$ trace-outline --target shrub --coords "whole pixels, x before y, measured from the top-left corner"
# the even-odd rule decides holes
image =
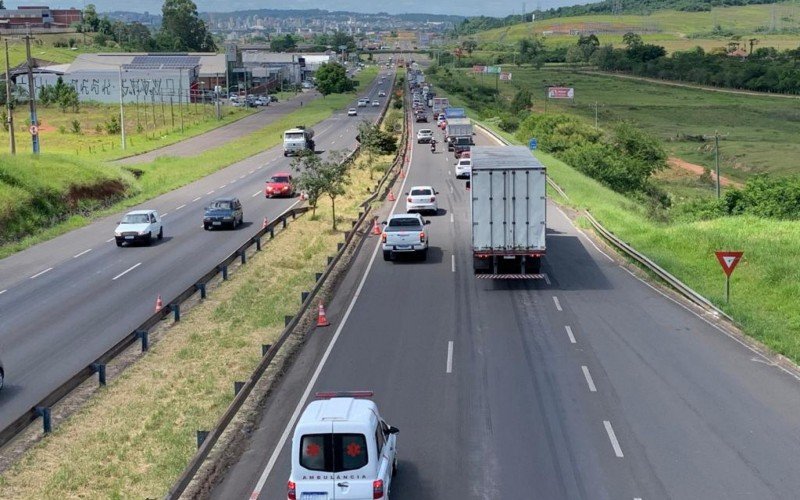
[[[105,124],[105,128],[106,132],[110,135],[117,135],[121,133],[121,127],[119,122],[116,117],[117,116],[112,116]]]
[[[518,128],[520,123],[519,119],[515,116],[506,114],[499,119],[498,125],[503,131],[511,133],[515,132]]]
[[[75,119],[74,118],[71,122],[71,129],[72,133],[77,134],[81,134],[81,125],[79,120]]]

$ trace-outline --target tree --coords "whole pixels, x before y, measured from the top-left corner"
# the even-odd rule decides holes
[[[277,52],[284,52],[289,51],[296,48],[296,42],[290,34],[286,34],[284,37],[272,39],[270,42],[270,50]]]
[[[632,32],[628,32],[623,35],[623,43],[630,49],[637,46],[641,46],[643,43],[641,36]]]
[[[512,112],[517,113],[523,111],[527,111],[531,104],[532,100],[532,95],[529,89],[523,88],[517,92],[512,101],[510,105]]]
[[[309,204],[312,208],[312,216],[315,216],[316,207],[321,196],[327,195],[331,201],[332,211],[332,229],[336,231],[336,223],[335,202],[337,198],[345,193],[345,187],[348,176],[348,165],[343,161],[345,156],[342,151],[331,151],[325,161],[312,152],[306,152],[292,160],[292,168],[299,173],[296,180],[298,187],[308,195]]]
[[[97,32],[99,28],[100,24],[100,20],[97,14],[96,8],[94,4],[88,4],[85,8],[83,14],[83,19],[84,31]]]
[[[216,51],[216,46],[205,24],[199,17],[196,5],[192,0],[165,0],[162,10],[162,25],[158,43],[166,45],[161,47],[169,50],[194,51]]]
[[[334,93],[342,93],[350,91],[355,88],[355,83],[348,77],[344,66],[337,63],[326,63],[321,65],[315,74],[315,78],[317,89],[325,96]]]
[[[478,45],[476,41],[474,40],[469,39],[462,42],[462,47],[467,53],[467,54],[471,55],[475,49],[477,49]]]

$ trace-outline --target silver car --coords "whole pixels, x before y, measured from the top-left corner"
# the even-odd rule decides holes
[[[418,212],[420,213],[427,212],[438,213],[438,203],[436,199],[437,191],[431,186],[413,186],[406,195],[406,213]]]

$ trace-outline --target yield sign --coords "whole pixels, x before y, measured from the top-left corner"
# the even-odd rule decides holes
[[[725,273],[729,278],[732,273],[739,262],[744,252],[738,251],[715,251],[716,256],[722,267]]]

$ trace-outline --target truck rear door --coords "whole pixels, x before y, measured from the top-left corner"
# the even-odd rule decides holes
[[[493,172],[489,174],[490,205],[494,224],[490,225],[492,247],[509,251],[544,250],[545,232],[545,170],[511,169],[501,172]]]

